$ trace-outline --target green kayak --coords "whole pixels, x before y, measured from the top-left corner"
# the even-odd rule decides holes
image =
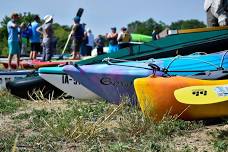
[[[148,42],[152,41],[152,37],[147,35],[137,34],[131,34],[132,38],[132,41],[135,42]]]

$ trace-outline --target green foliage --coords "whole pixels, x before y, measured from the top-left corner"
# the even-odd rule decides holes
[[[56,23],[54,24],[53,25],[54,31],[58,41],[57,44],[57,53],[61,53],[61,51],[63,48],[67,40],[68,36],[70,32],[70,27],[65,25],[62,26]],[[1,24],[0,31],[0,55],[7,55],[8,46],[7,41],[8,37],[7,26],[8,21],[9,23],[10,17],[6,15],[0,23]],[[20,24],[23,22],[27,24],[28,25],[32,22],[35,14],[33,14],[29,12],[19,13],[20,19],[18,20],[18,24]],[[70,46],[69,44],[67,50],[70,50]]]
[[[128,24],[128,30],[132,33],[143,34],[147,35],[151,35],[153,30],[157,27],[159,32],[163,30],[166,26],[165,23],[164,23],[160,21],[161,22],[157,22],[153,19],[151,18],[143,22],[137,21],[133,22]]]
[[[212,141],[214,148],[215,151],[218,152],[227,152],[228,148],[228,130],[215,130],[214,132],[210,132],[210,133],[214,138],[214,140]]]
[[[151,35],[153,30],[157,27],[158,32],[160,32],[169,26],[164,23],[161,21],[157,22],[152,18],[147,19],[149,20],[143,21],[135,21],[131,23],[128,24],[128,28],[131,33],[143,34],[147,35]],[[66,25],[60,25],[56,22],[53,26],[55,34],[57,38],[57,52],[55,53],[61,53],[64,46],[67,40],[68,36],[70,32],[70,27]],[[7,55],[7,49],[8,51],[7,44],[7,35],[8,35],[6,27],[7,24],[10,19],[11,18],[7,16],[6,15],[0,23],[1,24],[0,31],[0,55]],[[182,20],[175,22],[173,22],[170,26],[171,29],[188,29],[193,28],[206,27],[206,25],[202,22],[197,20],[191,19],[193,20]],[[27,23],[28,24],[32,22],[33,20],[33,16],[36,15],[29,12],[25,12],[18,15],[22,16],[18,22],[19,24],[23,22]],[[67,46],[66,52],[71,52],[70,46],[71,46],[69,42],[68,48]]]
[[[10,20],[10,17],[9,16],[5,16],[1,22],[0,21],[1,26],[0,31],[0,55],[7,55],[8,50],[8,46],[7,39],[8,39],[7,24]],[[33,20],[33,16],[36,15],[29,12],[24,12],[23,14],[19,13],[20,19],[18,20],[18,24],[21,24],[23,22],[27,24],[28,26]]]
[[[61,53],[61,51],[64,47],[67,40],[69,33],[70,35],[70,29],[71,31],[70,27],[66,26],[67,25],[62,26],[56,23],[54,24],[53,25],[53,30],[54,28],[55,35],[57,39],[57,53]],[[67,48],[67,49],[69,53],[70,47],[70,43]]]
[[[1,95],[0,102],[0,113],[3,114],[7,114],[16,112],[16,111],[19,107],[23,106],[23,103],[17,100],[7,92],[1,92],[0,97]]]
[[[16,135],[13,135],[9,133],[5,133],[7,134],[2,135],[4,134],[0,134],[1,135],[0,140],[0,151],[5,152],[10,152],[13,150],[11,150],[13,146],[15,138],[16,138]]]
[[[192,20],[180,20],[176,22],[172,22],[170,26],[170,29],[177,30],[182,29],[186,29],[201,28],[206,27],[206,25],[201,21],[199,21],[195,19],[190,19]]]

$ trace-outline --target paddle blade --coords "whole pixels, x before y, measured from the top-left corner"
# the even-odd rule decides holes
[[[228,85],[211,85],[207,86],[194,86],[177,89],[174,93],[174,95],[177,100],[178,101],[185,104],[196,105],[209,104],[213,104],[221,102],[228,101]]]
[[[84,10],[83,8],[79,8],[76,14],[76,16],[77,16],[81,18],[82,14],[83,14]]]

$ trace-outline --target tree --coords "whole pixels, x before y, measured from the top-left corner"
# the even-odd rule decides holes
[[[177,30],[182,29],[186,29],[201,28],[206,27],[206,25],[201,21],[199,21],[195,19],[190,19],[192,20],[180,20],[176,22],[172,22],[170,26],[170,29]]]
[[[143,34],[147,35],[151,35],[152,31],[156,28],[154,27],[158,27],[158,30],[161,31],[166,27],[165,23],[161,22],[162,21],[157,22],[153,19],[151,18],[143,22],[137,21],[133,22],[129,24],[128,25],[128,30],[132,33]]]
[[[3,55],[7,55],[8,46],[7,39],[8,39],[7,24],[10,20],[10,17],[9,16],[5,16],[1,22],[0,23],[2,27],[0,29],[0,50],[1,50],[0,54]],[[27,24],[27,25],[31,23],[33,20],[33,16],[36,15],[29,12],[28,13],[24,12],[23,14],[19,13],[20,19],[18,20],[18,24],[21,24],[23,22]]]
[[[68,36],[68,35],[70,32],[70,27],[65,25],[62,26],[57,23],[54,23],[53,26],[53,30],[54,28],[55,35],[58,41],[57,46],[57,53],[60,53],[64,46],[67,40]],[[11,18],[7,16],[6,15],[0,23],[1,24],[0,31],[0,54],[2,55],[6,55],[7,53],[8,48],[6,47],[8,46],[7,41],[8,35],[7,28],[7,24],[10,19]],[[23,14],[21,13],[19,14],[20,18],[18,21],[18,24],[20,24],[23,22],[27,24],[28,26],[33,20],[33,18],[35,14],[33,14],[29,12],[24,12]],[[69,44],[68,48],[68,50],[70,46]]]
[[[71,30],[69,26],[63,25],[65,26],[62,26],[57,23],[53,24],[53,29],[55,33],[55,35],[57,39],[57,53],[61,53],[62,48],[63,49],[66,42],[69,34],[70,34],[70,30]],[[70,50],[70,45],[68,45],[67,50]]]

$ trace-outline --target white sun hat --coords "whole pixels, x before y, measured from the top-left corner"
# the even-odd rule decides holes
[[[45,24],[46,23],[50,22],[53,18],[54,17],[50,15],[46,15],[43,19],[45,20]]]

